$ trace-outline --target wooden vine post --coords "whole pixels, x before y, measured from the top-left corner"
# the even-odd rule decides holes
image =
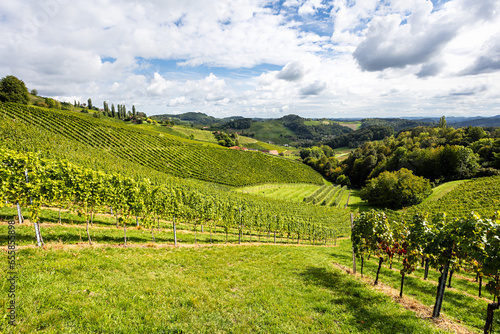
[[[356,274],[356,258],[354,246],[352,248],[353,267],[353,274]],[[352,211],[350,215],[351,229],[351,235],[352,233],[352,232],[354,224],[353,225],[354,217]]]

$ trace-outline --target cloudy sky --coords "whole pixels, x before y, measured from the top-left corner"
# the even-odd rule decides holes
[[[36,88],[40,94],[61,100],[85,102],[90,97],[95,105],[101,106],[103,102],[132,105],[149,115],[198,111],[217,116],[279,117],[292,113],[307,117],[366,117],[480,115],[500,115],[500,0],[282,0],[278,1],[262,0],[93,0],[83,1],[55,0],[8,0],[0,2],[0,76],[14,75],[23,80],[30,90]]]

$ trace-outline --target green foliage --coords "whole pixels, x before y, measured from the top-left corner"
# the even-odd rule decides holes
[[[288,115],[279,119],[286,128],[290,129],[293,133],[293,135],[284,135],[290,139],[290,140],[302,142],[308,140],[312,140],[317,141],[351,132],[351,129],[340,125],[336,123],[331,123],[315,125],[306,125],[305,123],[306,119],[296,115]]]
[[[323,145],[319,147],[306,148],[300,151],[300,155],[304,163],[310,166],[323,175],[329,181],[337,183],[338,176],[338,172],[336,170],[339,164],[339,162],[334,155],[334,152],[329,146]],[[344,184],[341,185],[347,185],[347,182],[344,179]]]
[[[380,140],[393,135],[395,130],[389,126],[383,126],[375,125],[364,128],[342,135],[326,141],[324,143],[334,149],[336,148],[345,147],[353,148],[358,147],[364,143],[370,141],[376,140]]]
[[[365,257],[373,253],[376,255],[381,256],[385,253],[387,248],[392,246],[393,240],[393,234],[389,226],[388,220],[384,213],[383,213],[372,210],[368,212],[362,212],[356,217],[351,234],[351,239],[354,251],[358,256]]]
[[[431,192],[431,188],[429,180],[416,176],[409,170],[403,168],[396,172],[384,172],[377,177],[368,181],[366,186],[361,190],[360,195],[362,199],[373,205],[391,208],[399,208],[414,205],[423,201]]]
[[[11,102],[24,104],[28,104],[29,100],[30,100],[28,90],[25,85],[23,81],[14,76],[10,75],[0,79],[0,102]]]
[[[213,134],[219,145],[227,147],[231,147],[235,146],[238,140],[238,135],[234,133],[229,134],[224,132],[218,131],[214,131]]]
[[[46,105],[50,108],[59,109],[61,109],[61,104],[60,102],[55,100],[51,98],[45,98],[44,100]]]
[[[233,120],[232,120],[222,125],[222,127],[226,128],[239,129],[248,129],[250,128],[252,123],[252,119],[250,118],[238,118]]]
[[[390,137],[378,142],[367,142],[353,152],[341,165],[336,175],[344,174],[349,177],[352,184],[360,187],[364,185],[368,179],[375,177],[384,171],[396,171],[402,168],[412,170],[415,175],[424,177],[436,183],[480,176],[495,175],[500,172],[495,170],[498,161],[496,153],[500,153],[500,139],[484,138],[476,133],[485,130],[460,129],[419,127],[406,132],[400,133],[397,138]]]

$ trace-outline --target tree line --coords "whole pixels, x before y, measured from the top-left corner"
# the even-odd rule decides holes
[[[471,127],[455,129],[447,127],[444,117],[438,127],[423,126],[402,132],[397,137],[391,136],[379,141],[368,141],[351,153],[347,159],[341,162],[334,157],[330,146],[325,145],[303,149],[300,154],[303,162],[311,166],[332,182],[351,185],[357,187],[365,187],[370,182],[386,172],[393,174],[404,168],[416,176],[425,178],[434,185],[444,182],[455,180],[486,176],[500,175],[500,129],[487,129],[480,127]],[[411,205],[410,202],[402,205]],[[387,180],[388,174],[384,174]],[[372,203],[378,205],[382,203]],[[390,205],[386,207],[395,207]]]

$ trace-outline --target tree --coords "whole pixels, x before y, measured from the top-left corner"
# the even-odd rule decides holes
[[[362,188],[360,195],[362,199],[368,201],[371,205],[384,206],[390,208],[400,208],[405,206],[409,206],[417,204],[423,201],[431,192],[430,182],[425,178],[413,175],[413,171],[403,168],[395,172],[383,172],[377,177],[368,181],[366,187]]]
[[[447,122],[445,116],[442,116],[440,119],[439,124],[439,128],[441,128],[445,129],[447,126]]]
[[[111,109],[111,117],[115,118],[115,108],[114,104],[112,104]]]
[[[14,76],[10,75],[5,77],[0,80],[0,101],[5,102],[11,102],[24,104],[28,104],[30,99],[28,91],[23,81]]]
[[[91,110],[93,109],[92,105],[92,101],[90,97],[88,100],[88,109]]]
[[[36,89],[32,89],[30,93],[35,96],[37,96],[38,95],[38,91]]]
[[[109,116],[108,117],[110,116],[110,112],[109,107],[106,101],[103,102],[103,107],[105,116]]]
[[[134,104],[132,107],[132,115],[134,119],[136,115],[136,109]]]

